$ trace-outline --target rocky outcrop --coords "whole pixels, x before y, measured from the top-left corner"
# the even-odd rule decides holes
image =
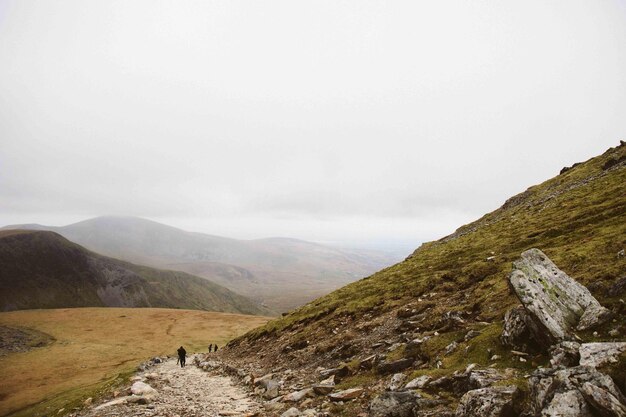
[[[537,417],[577,416],[588,417],[595,415],[594,410],[602,415],[620,415],[611,413],[610,409],[620,409],[615,404],[626,405],[626,400],[610,377],[591,367],[578,366],[570,368],[539,369],[533,373],[529,379],[530,395],[530,408],[529,415]]]
[[[571,340],[573,336],[573,330],[587,330],[605,322],[610,316],[609,310],[601,306],[586,287],[575,281],[557,267],[544,253],[537,249],[531,249],[522,253],[521,258],[513,264],[513,270],[509,276],[509,281],[516,294],[522,303],[532,322],[533,326],[528,326],[527,330],[540,345],[545,348],[564,340]],[[522,322],[529,323],[525,318]]]
[[[477,389],[469,391],[462,397],[455,413],[455,417],[472,417],[476,416],[487,417],[507,417],[516,415],[514,407],[515,401],[520,392],[516,386],[499,386],[493,387]]]

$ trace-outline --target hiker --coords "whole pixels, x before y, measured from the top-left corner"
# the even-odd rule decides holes
[[[180,347],[177,351],[181,368],[185,366],[186,350],[182,347],[184,346],[180,346]]]
[[[213,344],[210,344],[208,348],[210,354],[212,352]]]
[[[218,348],[217,344],[215,344],[214,347],[214,352],[217,352]]]

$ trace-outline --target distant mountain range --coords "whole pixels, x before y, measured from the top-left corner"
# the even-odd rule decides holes
[[[61,227],[44,226],[36,224],[8,226],[3,229],[53,230],[68,239],[98,253],[139,264],[182,271],[208,279],[243,295],[250,297],[277,312],[285,311],[294,308],[344,285],[369,275],[400,260],[399,256],[377,251],[341,249],[296,239],[278,238],[251,240],[240,240],[186,231],[141,218],[104,216]]]
[[[125,307],[162,307],[206,310],[250,314],[269,314],[268,310],[249,299],[205,279],[182,272],[162,270],[141,266],[96,254],[68,240],[56,233],[47,231],[6,230],[0,232],[0,311],[23,309],[96,306]]]

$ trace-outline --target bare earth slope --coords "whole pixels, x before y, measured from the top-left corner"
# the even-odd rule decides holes
[[[9,226],[9,228],[20,228],[55,231],[70,240],[98,253],[139,264],[182,271],[206,278],[245,296],[251,297],[278,312],[288,310],[399,261],[399,256],[375,251],[339,249],[315,243],[292,239],[277,238],[253,240],[241,240],[185,231],[141,218],[106,216],[92,219],[62,227],[50,227],[38,225]]]
[[[435,379],[462,370],[470,363],[504,369],[530,370],[548,360],[541,353],[524,361],[500,344],[504,312],[519,302],[509,287],[507,278],[513,261],[526,249],[539,248],[574,279],[587,287],[600,303],[613,312],[615,319],[594,333],[579,332],[578,336],[587,341],[624,340],[626,333],[625,305],[620,299],[626,297],[626,146],[622,144],[508,200],[500,208],[439,241],[424,244],[404,261],[318,299],[231,342],[222,354],[243,368],[258,373],[290,369],[290,377],[303,387],[318,381],[318,367],[330,368],[347,365],[347,374],[340,383],[341,388],[359,387],[367,389],[359,400],[342,407],[333,406],[337,415],[355,415],[364,410],[370,400],[390,383],[391,374],[384,370],[372,368],[364,359],[375,354],[387,361],[399,360],[410,354],[406,343],[414,338],[421,341],[419,355],[422,360],[408,362],[409,368],[399,366],[407,380],[423,374]],[[460,398],[451,387],[434,387],[421,395],[439,395],[452,411]],[[524,387],[524,379],[510,381]]]
[[[100,306],[135,307],[162,307],[196,309],[253,314],[268,314],[267,310],[248,299],[210,281],[181,272],[167,271],[141,266],[95,254],[53,232],[41,231],[19,231],[7,230],[0,233],[0,311],[22,309]]]

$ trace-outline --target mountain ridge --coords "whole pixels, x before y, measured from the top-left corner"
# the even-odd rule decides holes
[[[244,297],[208,280],[181,272],[162,270],[134,264],[94,253],[54,232],[35,230],[0,230],[0,264],[4,265],[0,272],[0,310],[4,311],[21,309],[102,306],[131,307],[160,307],[196,309],[251,314],[269,314],[267,310]]]
[[[400,259],[381,252],[369,250],[347,250],[297,239],[277,237],[249,240],[241,240],[183,230],[146,219],[127,216],[101,216],[65,226],[53,227],[31,224],[31,228],[38,230],[49,230],[59,233],[68,239],[98,253],[138,264],[187,272],[210,280],[267,305],[275,311],[282,311],[292,308],[345,284],[372,273]],[[21,225],[12,225],[2,229],[16,228]]]

